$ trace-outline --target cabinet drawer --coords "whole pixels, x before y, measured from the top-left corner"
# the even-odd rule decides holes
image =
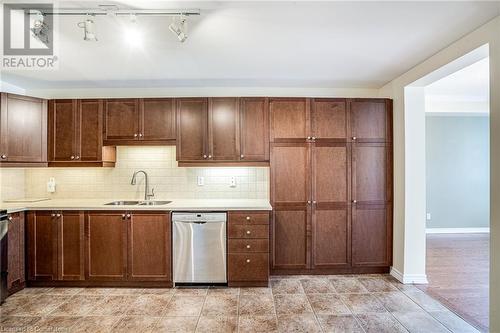
[[[229,224],[228,229],[228,238],[262,238],[269,239],[269,225],[233,225]]]
[[[228,242],[228,253],[269,253],[269,241],[266,239],[229,239]]]
[[[269,225],[269,212],[248,212],[229,212],[229,224],[242,224],[263,225]]]
[[[251,254],[228,254],[228,280],[232,282],[235,281],[267,281],[269,273],[269,261],[268,254],[264,253],[255,253]]]

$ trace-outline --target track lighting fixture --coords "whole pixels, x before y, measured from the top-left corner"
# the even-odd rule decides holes
[[[174,16],[173,21],[169,26],[169,30],[176,35],[178,39],[181,43],[185,41],[187,38],[187,20],[186,16],[182,15],[181,16],[175,17]]]
[[[95,23],[93,17],[89,16],[84,20],[86,21],[80,22],[78,23],[78,27],[83,28],[84,30],[84,40],[87,41],[96,41],[98,40],[96,36],[95,29]]]
[[[30,29],[34,37],[44,44],[48,46],[50,42],[49,39],[49,32],[50,28],[44,19],[44,16],[40,13],[38,17],[34,20],[33,25],[34,26]]]

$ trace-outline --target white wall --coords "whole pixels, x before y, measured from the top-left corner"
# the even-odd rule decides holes
[[[411,110],[405,110],[404,97],[405,87],[458,58],[485,44],[489,44],[490,60],[490,92],[496,92],[500,91],[500,17],[498,17],[457,41],[389,83],[380,90],[380,96],[394,98],[394,175],[395,179],[394,234],[394,267],[404,275],[421,269],[421,260],[412,254],[422,250],[420,245],[406,242],[406,240],[415,236],[410,230],[421,223],[417,221],[423,216],[419,210],[425,200],[425,187],[422,191],[420,184],[425,184],[425,171],[413,170],[407,163],[406,155],[414,153],[410,148],[413,142],[420,142],[425,145],[425,126],[418,130],[406,131],[412,120]],[[491,181],[491,204],[490,239],[491,243],[490,292],[490,331],[495,332],[500,332],[500,192],[500,152],[496,147],[500,147],[500,94],[492,93],[490,103]],[[422,161],[416,161],[420,166],[425,165],[425,154]],[[414,202],[409,200],[419,194],[419,199]],[[415,171],[414,175],[408,172]]]

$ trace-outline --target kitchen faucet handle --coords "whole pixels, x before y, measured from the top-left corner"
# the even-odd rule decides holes
[[[154,187],[152,188],[151,189],[151,197],[155,198],[153,197],[155,197],[155,193],[154,189],[155,191]]]

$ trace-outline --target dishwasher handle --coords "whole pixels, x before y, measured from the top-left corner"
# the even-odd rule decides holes
[[[186,223],[190,224],[188,223],[197,224],[205,224],[208,222],[206,221],[187,221],[177,220],[179,221],[174,221],[174,223]]]

